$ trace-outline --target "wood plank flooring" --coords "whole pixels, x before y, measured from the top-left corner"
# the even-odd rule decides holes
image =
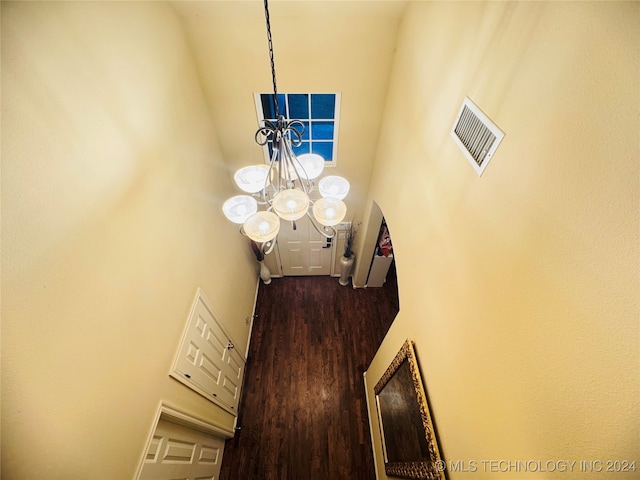
[[[289,277],[273,279],[270,285],[261,284],[258,294],[256,313],[248,356],[238,425],[242,428],[234,438],[226,442],[220,480],[375,480],[363,379],[363,375],[397,313],[399,306],[395,270],[392,266],[384,286],[380,288],[354,289],[350,286],[340,286],[336,277]]]

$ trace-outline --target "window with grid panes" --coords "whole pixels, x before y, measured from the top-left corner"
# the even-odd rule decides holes
[[[304,131],[302,137],[302,144],[292,148],[295,154],[313,153],[321,155],[325,160],[325,166],[332,166],[336,164],[338,118],[340,95],[335,93],[309,93],[305,94],[295,93],[278,93],[278,100],[279,112],[276,114],[272,93],[256,94],[256,106],[259,120],[265,119],[275,122],[279,113],[289,120],[300,120],[304,126]],[[268,163],[272,153],[272,145],[270,141],[265,147],[265,158]]]

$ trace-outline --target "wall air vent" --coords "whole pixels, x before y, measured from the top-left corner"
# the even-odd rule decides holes
[[[450,133],[478,174],[481,175],[492,157],[505,134],[466,96]]]

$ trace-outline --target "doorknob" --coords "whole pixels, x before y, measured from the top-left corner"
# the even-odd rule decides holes
[[[332,238],[327,238],[327,242],[325,246],[322,247],[324,248],[331,248],[332,240]]]
[[[230,341],[228,341],[227,349],[233,349],[234,347],[233,343]]]

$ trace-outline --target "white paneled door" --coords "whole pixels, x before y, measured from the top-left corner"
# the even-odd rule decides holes
[[[206,300],[200,290],[195,300],[187,328],[183,337],[181,347],[172,372],[172,376],[236,416],[239,402],[245,362],[244,358],[224,330],[212,307]]]
[[[331,275],[333,243],[321,235],[311,224],[306,216],[296,221],[296,230],[293,229],[291,222],[281,221],[281,226],[278,236],[278,247],[282,265],[283,276],[290,276]]]
[[[145,458],[139,480],[218,480],[222,459],[225,440],[179,424],[160,418]]]

